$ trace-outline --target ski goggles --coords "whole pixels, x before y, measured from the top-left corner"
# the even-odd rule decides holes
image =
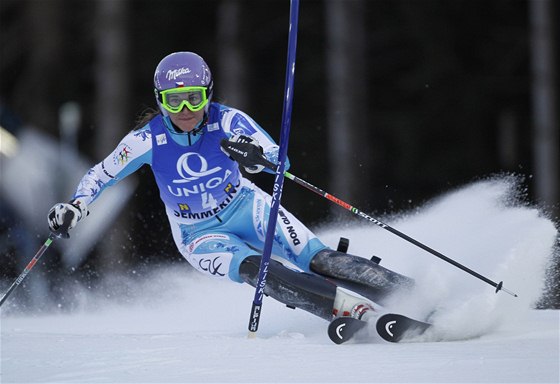
[[[185,87],[181,87],[169,89],[161,91],[156,91],[161,104],[166,110],[172,113],[178,113],[186,106],[190,111],[195,112],[199,111],[204,108],[208,102],[207,93],[206,94],[207,88],[200,86],[189,86]]]

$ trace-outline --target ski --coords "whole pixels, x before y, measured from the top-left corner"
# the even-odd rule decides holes
[[[329,337],[333,342],[337,344],[341,344],[353,339],[358,332],[367,326],[367,322],[356,318],[343,316],[336,318],[330,322],[328,329],[328,333]]]
[[[392,313],[387,313],[382,315],[375,320],[375,328],[378,335],[383,339],[389,342],[399,342],[420,335],[430,328],[432,324],[413,319],[403,315]],[[335,319],[329,324],[328,331],[329,338],[336,344],[341,344],[353,340],[359,341],[360,340],[371,339],[369,332],[368,321],[356,319],[356,318],[343,316]],[[360,332],[363,328],[366,332]]]
[[[427,329],[431,327],[432,324],[413,319],[403,315],[391,313],[387,313],[379,317],[376,322],[376,329],[378,334],[385,340],[391,342],[398,342],[404,339],[415,337],[424,333]]]

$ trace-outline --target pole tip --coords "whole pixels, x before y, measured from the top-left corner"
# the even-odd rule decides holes
[[[494,292],[498,293],[501,290],[509,294],[514,297],[518,297],[519,296],[515,293],[503,287],[503,281],[499,281],[501,282],[496,286],[496,291]]]
[[[256,339],[256,332],[249,331],[248,334],[248,339]]]

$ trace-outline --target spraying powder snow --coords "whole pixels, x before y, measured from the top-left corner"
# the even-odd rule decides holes
[[[545,280],[545,270],[554,252],[558,234],[554,224],[536,208],[528,206],[520,200],[519,180],[514,177],[498,177],[477,182],[443,195],[413,213],[400,215],[393,220],[384,220],[391,226],[497,283],[503,280],[504,287],[520,295],[515,298],[503,292],[496,293],[493,287],[440,259],[380,228],[366,228],[366,224],[347,228],[342,235],[340,228],[324,231],[323,236],[334,243],[340,235],[351,239],[351,253],[363,255],[374,254],[382,257],[382,265],[416,279],[417,288],[412,295],[395,297],[389,307],[391,311],[401,312],[420,319],[429,318],[436,326],[433,331],[426,334],[426,338],[452,340],[476,337],[489,332],[506,322],[519,321],[541,296]]]

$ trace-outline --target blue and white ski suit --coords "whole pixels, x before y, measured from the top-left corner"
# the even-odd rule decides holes
[[[239,273],[239,266],[246,257],[260,254],[263,250],[271,197],[240,174],[238,164],[227,156],[220,148],[220,141],[238,133],[254,137],[264,149],[264,154],[270,161],[277,162],[278,147],[266,132],[248,115],[236,109],[214,102],[209,107],[205,124],[197,134],[177,133],[172,126],[168,116],[157,115],[145,126],[126,135],[111,154],[88,171],[79,183],[74,198],[79,198],[89,205],[100,195],[105,188],[116,183],[146,164],[152,168],[169,221],[174,240],[179,251],[194,268],[205,274],[216,277],[226,277],[242,283]],[[308,273],[311,259],[315,254],[326,247],[315,235],[282,206],[279,211],[273,246],[273,254],[283,258]]]

